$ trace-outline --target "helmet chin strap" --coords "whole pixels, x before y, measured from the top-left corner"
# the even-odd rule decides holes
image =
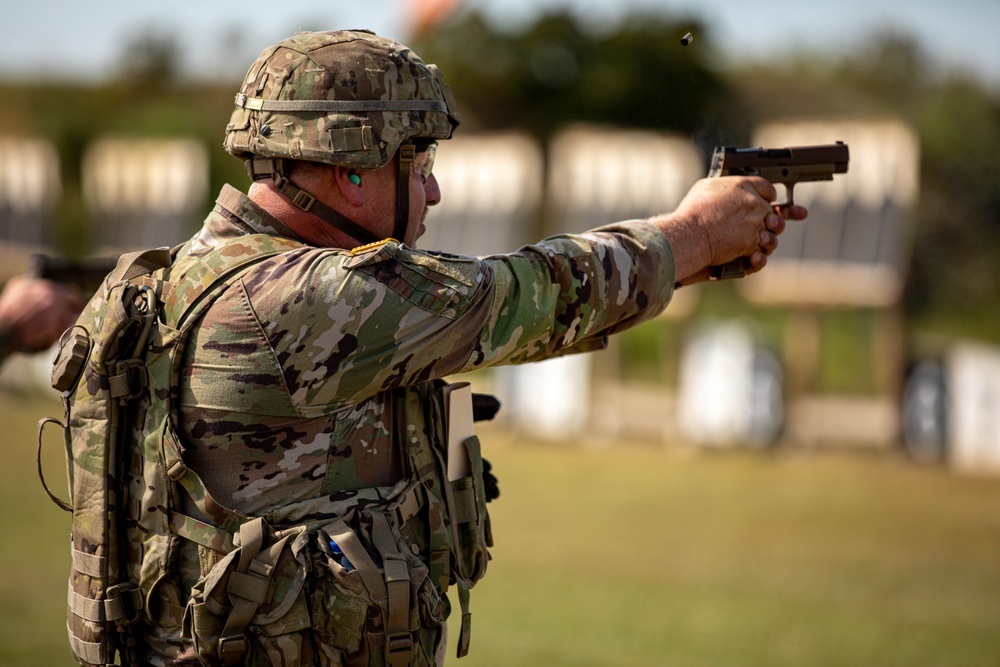
[[[393,233],[393,237],[400,242],[404,242],[406,233],[409,223],[409,183],[412,166],[416,156],[416,146],[410,142],[401,145],[398,152],[399,160],[395,227]]]
[[[337,211],[325,205],[314,196],[292,183],[288,177],[284,159],[278,158],[254,158],[246,160],[247,171],[253,181],[270,177],[279,191],[291,200],[294,205],[305,212],[309,212],[363,244],[377,243],[383,239]],[[392,238],[403,243],[409,223],[409,182],[416,151],[415,145],[407,143],[401,146],[398,152],[399,158],[396,210],[396,217]]]
[[[246,160],[247,172],[254,181],[270,177],[279,191],[291,200],[292,204],[301,210],[311,213],[337,229],[343,232],[362,244],[376,243],[382,239],[357,223],[319,201],[315,196],[298,187],[289,180],[284,159],[279,158],[255,158]]]

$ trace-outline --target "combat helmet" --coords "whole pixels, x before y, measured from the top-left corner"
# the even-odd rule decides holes
[[[400,157],[394,237],[402,241],[409,216],[408,182],[412,163],[417,151],[438,139],[449,139],[460,120],[449,85],[444,84],[437,66],[426,64],[406,46],[365,30],[298,33],[264,50],[248,71],[226,132],[225,149],[232,155],[245,160],[251,179],[272,178],[276,185],[297,207],[311,212],[365,244],[380,239],[290,182],[288,160],[304,160],[361,169],[374,169],[387,165],[398,152]]]

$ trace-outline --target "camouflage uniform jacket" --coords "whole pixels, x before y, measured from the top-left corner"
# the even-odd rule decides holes
[[[217,502],[251,516],[308,514],[312,502],[348,500],[357,490],[390,488],[405,474],[407,446],[428,433],[426,409],[410,400],[405,415],[393,407],[393,392],[457,373],[492,366],[540,360],[560,354],[602,348],[608,335],[649,319],[667,306],[674,282],[673,255],[663,235],[649,223],[636,221],[608,226],[582,235],[554,237],[514,253],[478,258],[415,250],[392,241],[353,251],[305,246],[260,261],[218,297],[191,332],[181,370],[179,403],[186,464],[201,477]],[[226,186],[201,230],[180,249],[178,258],[202,255],[242,235],[261,233],[297,239],[289,229],[234,188]],[[182,606],[207,565],[195,545],[187,542],[178,558],[181,588],[172,604]],[[166,623],[159,640],[147,636],[155,653],[164,651],[183,663],[190,649]],[[184,510],[197,517],[196,507]]]
[[[256,516],[274,507],[331,493],[392,484],[400,478],[400,453],[391,450],[393,425],[383,407],[387,390],[484,367],[534,361],[564,353],[602,348],[606,336],[651,318],[667,305],[674,281],[672,255],[663,234],[647,223],[629,222],[577,236],[554,237],[511,254],[477,259],[411,249],[392,241],[362,252],[306,247],[262,261],[216,301],[194,331],[185,362],[181,397],[182,431],[188,445],[188,464],[200,474],[218,502]],[[222,240],[254,231],[296,238],[288,228],[228,185],[201,230],[180,253],[205,253]]]

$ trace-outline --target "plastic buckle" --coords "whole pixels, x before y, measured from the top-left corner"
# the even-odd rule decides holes
[[[400,145],[398,151],[400,160],[404,162],[413,162],[417,152],[415,144],[409,143]]]
[[[401,527],[405,525],[408,520],[417,514],[426,503],[423,484],[419,482],[414,482],[402,491],[399,496],[387,509],[389,513],[394,520],[397,527]]]
[[[243,655],[245,655],[248,649],[248,645],[246,637],[242,634],[225,637],[221,637],[218,642],[218,654],[224,665],[232,665],[239,664]]]
[[[129,625],[139,620],[143,609],[143,599],[140,591],[137,586],[128,583],[110,586],[106,591],[106,597],[109,602],[113,602],[118,608],[120,615],[116,615],[115,622],[119,625]]]
[[[168,477],[171,481],[178,482],[187,474],[188,468],[181,458],[168,465],[166,472]]]
[[[110,396],[124,405],[141,397],[148,386],[148,377],[144,359],[129,359],[115,363],[114,374],[108,374]]]
[[[310,210],[317,199],[305,191],[300,190],[295,196],[292,201],[295,206],[306,212],[310,211]]]
[[[409,664],[412,658],[413,648],[413,639],[409,632],[400,632],[387,635],[386,646],[386,663],[395,667],[401,667]]]

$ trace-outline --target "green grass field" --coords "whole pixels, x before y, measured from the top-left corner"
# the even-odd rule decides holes
[[[597,450],[524,443],[495,428],[484,432],[484,447],[500,478],[502,497],[492,507],[496,544],[488,577],[474,590],[472,650],[459,665],[602,666],[610,665],[731,666],[1000,666],[1000,480],[957,477],[940,468],[917,467],[896,454],[827,453],[790,450],[764,455],[734,452],[690,453],[631,443]],[[34,428],[39,416],[60,414],[55,403],[0,393],[6,453],[0,476],[0,666],[72,665],[65,638],[64,609],[69,517],[47,500],[34,475]],[[52,438],[44,462],[55,487],[65,488],[61,455]]]

